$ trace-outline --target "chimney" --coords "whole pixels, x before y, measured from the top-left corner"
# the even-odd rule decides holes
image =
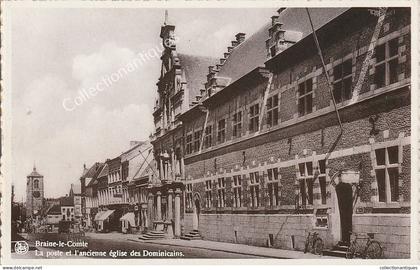
[[[239,44],[238,41],[234,40],[236,41],[231,41],[232,47],[235,47]]]
[[[237,40],[238,44],[242,43],[245,39],[245,35],[247,34],[244,33],[238,33],[234,36],[236,37],[236,42]]]
[[[208,66],[208,72],[211,73],[214,71],[214,66]]]
[[[220,58],[220,64],[223,65],[225,63],[226,59],[224,58]]]
[[[202,95],[207,91],[205,89],[200,89],[200,95]]]
[[[224,58],[227,59],[230,55],[230,53],[229,52],[225,52],[224,54]]]
[[[232,46],[228,46],[227,49],[228,49],[228,53],[232,52],[233,48]]]
[[[83,168],[86,169],[86,164],[83,164]]]

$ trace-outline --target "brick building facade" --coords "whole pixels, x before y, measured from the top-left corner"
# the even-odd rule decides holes
[[[152,150],[151,144],[147,141],[131,141],[129,149],[113,159],[108,159],[104,162],[96,162],[88,170],[85,166],[80,180],[82,193],[81,194],[81,205],[83,216],[83,225],[89,229],[94,229],[98,231],[111,231],[136,232],[145,230],[149,225],[149,215],[147,201],[147,193],[148,187],[154,176],[154,170]]]
[[[174,176],[173,169],[179,159],[180,177],[171,179],[184,189],[184,207],[180,217],[185,232],[197,229],[204,239],[290,249],[303,250],[307,232],[317,231],[328,249],[349,240],[351,232],[366,233],[382,244],[385,258],[408,258],[410,254],[410,76],[410,9],[389,7],[383,14],[367,8],[335,9],[309,9],[314,24],[337,107],[336,112],[329,90],[329,84],[324,72],[305,9],[279,9],[279,14],[271,18],[271,22],[247,39],[243,33],[239,33],[217,65],[208,67],[207,78],[203,88],[194,89],[197,95],[185,102],[181,114],[168,113],[174,118],[163,118],[171,123],[162,136],[159,111],[173,108],[169,102],[155,110],[156,136],[153,144],[161,175],[165,176],[167,167]],[[179,80],[180,91],[176,89],[177,75],[170,75],[174,83],[175,95],[182,90],[183,80]],[[178,68],[168,69],[175,74],[182,74],[182,60]],[[159,161],[161,156],[169,160],[169,167]],[[176,55],[176,48],[168,51]]]

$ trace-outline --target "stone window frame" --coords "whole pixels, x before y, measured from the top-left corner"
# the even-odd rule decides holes
[[[328,187],[328,181],[327,176],[328,178],[327,169],[327,160],[325,159],[319,159],[317,160],[316,161],[316,165],[314,169],[317,175],[317,178],[319,186],[320,201],[319,205],[327,205]],[[321,178],[325,184],[324,188],[325,187],[324,193],[323,195],[321,184]],[[325,163],[324,164],[322,169],[321,162]],[[314,190],[316,189],[318,188],[314,188]],[[322,200],[325,199],[325,201]],[[315,191],[314,194],[316,193]]]
[[[373,80],[376,89],[382,88],[397,82],[399,81],[397,70],[399,63],[399,40],[398,42],[399,37],[395,37],[384,42],[377,44],[374,50],[375,57],[373,66],[375,71]],[[377,77],[380,72],[380,67],[383,66],[383,80],[383,84],[378,85]],[[395,81],[391,81],[390,69],[392,64],[394,64],[395,72]],[[380,49],[383,45],[383,59],[378,60],[378,56],[377,52],[379,47]],[[391,51],[390,44],[391,42],[395,42],[395,54],[390,55]]]
[[[185,145],[186,149],[185,150],[187,155],[193,153],[193,132],[190,132],[186,134],[186,140]]]
[[[213,126],[214,125],[210,124],[206,126],[204,136],[204,146],[205,148],[209,148],[211,147],[213,142],[212,143],[213,131]]]
[[[323,229],[325,230],[329,228],[329,218],[328,213],[324,213],[320,214],[319,211],[324,210],[326,209],[317,209],[314,214],[313,227],[319,229]]]
[[[225,118],[221,119],[217,122],[217,142],[220,143],[224,143],[226,140],[226,122],[227,122]],[[222,122],[223,124],[223,125],[221,124]]]
[[[273,167],[271,168],[267,168],[267,175],[265,184],[266,186],[266,193],[268,200],[268,206],[273,207],[279,206],[281,201],[281,176],[279,171],[280,171],[278,167]],[[277,177],[274,177],[274,171],[277,171]],[[272,176],[270,180],[270,170]],[[277,192],[274,191],[277,189]],[[275,204],[272,203],[275,201]],[[273,192],[269,191],[273,190]]]
[[[249,172],[248,187],[249,187],[250,207],[257,208],[261,205],[261,198],[260,194],[261,190],[261,179],[259,171],[251,171],[253,172]]]
[[[193,184],[191,183],[187,184],[186,185],[186,205],[188,209],[192,209],[193,203]]]
[[[349,100],[352,98],[352,94],[353,70],[353,61],[352,57],[347,59],[343,58],[339,62],[334,64],[332,68],[332,83],[334,98],[337,104],[339,104]],[[346,82],[350,82],[349,89],[349,96],[345,97],[345,86]],[[340,99],[337,98],[336,90],[337,91],[336,85],[340,84],[341,86],[339,90],[340,94]],[[350,64],[348,73],[344,73],[345,71],[345,67],[344,65],[349,63]],[[337,76],[336,71],[337,67],[341,67],[341,74]]]
[[[241,174],[236,174],[232,176],[232,198],[233,204],[232,204],[234,208],[239,208],[243,206],[243,178]]]
[[[211,208],[212,206],[212,180],[210,179],[205,181],[205,204],[206,208]]]
[[[260,107],[260,103],[256,103],[249,106],[249,126],[248,128],[249,132],[257,132],[259,128]]]
[[[270,128],[279,124],[279,104],[280,100],[278,92],[267,99],[266,107],[267,119],[266,118],[267,127]],[[272,101],[276,100],[276,102],[274,102]]]
[[[300,202],[302,206],[313,206],[314,204],[314,184],[313,180],[314,174],[314,170],[313,161],[304,161],[298,163],[298,185],[299,195]],[[310,164],[311,165],[311,169],[312,173],[310,174],[308,170],[308,165]],[[305,197],[303,196],[302,191],[302,184],[303,182],[303,187],[305,191]],[[311,184],[311,192],[309,192],[308,185],[310,182]],[[301,165],[304,165],[304,170],[302,175]],[[308,199],[311,198],[311,201]],[[311,194],[311,196],[308,195]]]
[[[226,206],[226,178],[224,177],[220,177],[218,178],[217,179],[216,185],[217,193],[217,207],[222,208]]]
[[[200,146],[202,131],[200,130],[196,130],[195,132],[194,130],[193,137],[193,152],[198,152],[200,150]]]
[[[313,112],[314,100],[314,94],[315,90],[314,83],[314,77],[311,77],[297,83],[297,98],[298,112],[298,116],[301,117],[309,114]],[[304,111],[302,113],[300,108],[302,103],[303,99]],[[300,89],[302,84],[304,86],[303,90],[304,89],[303,93],[301,93]],[[307,103],[307,99],[311,101],[310,107]],[[310,91],[307,89],[310,84]]]
[[[243,117],[243,114],[241,110],[235,112],[232,117],[232,134],[233,138],[237,138],[242,136]]]
[[[397,144],[392,145],[379,145],[374,148],[373,155],[374,153],[373,170],[375,175],[375,179],[377,187],[377,199],[379,203],[396,203],[400,202],[401,186],[400,188],[401,180],[400,178],[402,158],[403,153],[402,150],[402,146]],[[396,197],[393,201],[391,182],[389,171],[396,169],[398,175],[396,189],[397,187],[397,194],[393,196]],[[381,201],[379,189],[378,172],[379,170],[384,171],[384,178],[385,200]],[[390,163],[390,158],[389,149],[396,149],[396,162]],[[384,150],[384,164],[378,164],[378,150]]]

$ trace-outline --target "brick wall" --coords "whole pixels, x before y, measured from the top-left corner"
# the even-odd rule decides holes
[[[360,172],[359,195],[355,205],[354,230],[361,232],[378,232],[377,237],[382,238],[381,234],[390,234],[400,226],[406,231],[399,240],[404,242],[409,230],[405,213],[410,213],[410,118],[411,114],[410,87],[410,50],[409,13],[407,9],[398,16],[387,16],[377,44],[383,44],[392,38],[398,38],[398,82],[379,89],[374,84],[375,69],[371,67],[367,74],[356,102],[345,101],[338,106],[343,125],[343,132],[341,136],[335,112],[331,100],[326,79],[322,71],[318,55],[314,52],[297,63],[289,63],[274,71],[272,84],[263,81],[255,85],[244,86],[243,91],[234,91],[229,98],[209,107],[209,123],[213,124],[213,147],[184,157],[187,183],[193,183],[193,192],[200,194],[202,207],[205,205],[204,181],[212,180],[212,207],[202,210],[199,229],[205,239],[265,246],[271,233],[274,238],[274,247],[302,249],[307,230],[314,230],[314,214],[318,208],[333,209],[331,178],[327,176],[328,191],[326,204],[310,206],[306,209],[296,209],[296,201],[299,194],[298,163],[312,161],[315,168],[318,161],[328,156],[327,173],[340,169],[351,169]],[[332,76],[333,67],[343,60],[352,59],[352,89],[356,85],[375,25],[371,22],[362,29],[355,29],[341,39],[324,45],[323,50],[329,75]],[[378,190],[374,166],[375,162],[375,148],[397,146],[402,153],[402,159],[399,163],[399,201],[390,203],[378,203]],[[279,93],[279,125],[269,128],[265,127],[257,133],[247,132],[249,120],[249,107],[259,102],[263,113],[262,101],[265,89],[269,89],[268,96]],[[308,79],[313,79],[313,112],[302,116],[297,115],[298,84]],[[274,207],[267,206],[266,192],[267,168],[279,168],[280,180],[280,206]],[[250,207],[249,172],[258,172],[261,177],[260,187],[261,205],[257,207]],[[409,252],[408,246],[396,246],[393,242],[399,237],[379,239],[384,245],[387,258],[406,257]],[[232,207],[232,175],[242,175],[243,206],[237,209]],[[232,115],[239,109],[243,110],[242,138],[232,138]],[[217,194],[216,183],[219,177],[226,177],[226,206],[222,208],[216,207]],[[205,114],[200,114],[195,119],[183,121],[184,131],[203,129]],[[217,121],[226,119],[226,142],[217,143]],[[338,224],[330,224],[328,229],[320,230],[321,236],[328,245],[334,244],[331,228]],[[191,223],[191,208],[187,210],[184,222],[187,229]],[[389,223],[382,216],[391,211],[397,220]],[[372,219],[372,225],[367,226],[366,221]],[[375,64],[375,54],[369,64]],[[266,122],[264,113],[262,123]],[[319,193],[314,197],[319,200]],[[291,245],[293,239],[295,246]]]

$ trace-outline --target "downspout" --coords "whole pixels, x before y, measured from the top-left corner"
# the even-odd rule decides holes
[[[208,109],[204,107],[204,109],[206,113],[205,121],[204,124],[201,136],[201,140],[199,149],[199,153],[201,153],[203,145],[206,129],[209,115],[209,109]]]
[[[333,89],[332,89],[330,80],[325,63],[323,56],[315,30],[313,24],[308,8],[306,8],[306,10],[310,23],[312,30],[312,32],[314,39],[322,65],[323,71],[324,74],[327,81],[328,87],[332,101],[333,101],[334,108],[336,113],[337,119],[339,123],[340,128],[340,132],[339,137],[341,136],[343,132],[343,128],[339,112],[338,113],[336,102],[333,93]]]

